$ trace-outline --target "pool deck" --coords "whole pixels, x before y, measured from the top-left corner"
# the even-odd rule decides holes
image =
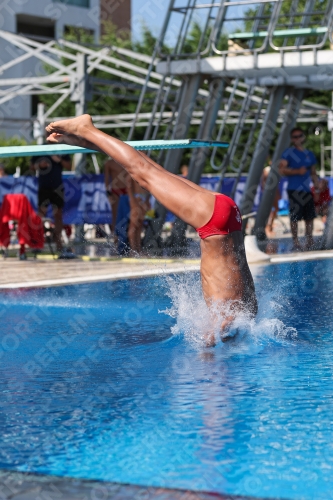
[[[131,259],[93,260],[81,259],[66,260],[34,259],[24,261],[20,261],[16,259],[5,259],[1,261],[1,265],[0,288],[28,288],[46,286],[55,286],[59,285],[84,283],[151,276],[199,270],[199,260],[160,259]]]
[[[259,500],[258,498],[228,495],[222,495],[215,493],[198,492],[186,490],[176,490],[160,488],[146,487],[107,482],[83,480],[61,477],[41,475],[29,473],[13,472],[0,470],[0,488],[2,500],[112,500],[214,500]]]
[[[200,267],[200,259],[181,259],[171,258],[163,259],[133,258],[95,259],[81,258],[70,260],[54,260],[41,255],[41,258],[21,261],[15,258],[1,259],[0,289],[28,288],[74,284],[134,278],[192,271],[198,271]],[[319,251],[283,254],[271,254],[269,260],[261,262],[250,262],[250,267],[272,263],[293,262],[307,260],[333,258],[333,250]]]
[[[0,289],[11,288],[27,288],[64,285],[144,277],[192,271],[198,271],[200,267],[200,258],[121,258],[112,253],[104,240],[97,239],[89,242],[80,249],[80,245],[74,250],[77,255],[82,254],[79,258],[71,260],[60,260],[42,252],[35,260],[30,253],[27,261],[19,261],[17,257],[0,258],[1,271],[0,276]],[[274,226],[274,232],[267,241],[259,244],[260,248],[270,255],[261,254],[254,249],[247,249],[248,261],[252,270],[259,266],[278,263],[333,258],[333,250],[320,250],[296,253],[289,253],[292,244],[288,217],[279,217]],[[321,239],[324,225],[318,217],[314,222],[314,232],[315,246],[318,250],[321,246]],[[198,257],[200,255],[199,240],[196,234],[190,233],[193,244],[189,251],[189,255]],[[300,224],[299,232],[302,245],[304,245],[304,225]],[[14,245],[15,249],[11,251],[12,255],[16,255],[18,247]],[[249,235],[252,229],[249,225]],[[43,252],[48,252],[48,247]]]

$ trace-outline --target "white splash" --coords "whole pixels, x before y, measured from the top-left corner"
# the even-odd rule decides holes
[[[166,293],[172,299],[172,305],[168,310],[160,311],[176,319],[176,324],[172,329],[173,335],[183,334],[186,340],[192,344],[202,348],[207,342],[207,332],[211,331],[215,338],[216,343],[221,342],[219,328],[213,329],[212,324],[211,314],[203,298],[200,277],[197,273],[172,276],[165,276]],[[259,310],[255,319],[244,313],[238,314],[233,322],[230,336],[235,335],[231,340],[224,344],[228,350],[231,345],[239,351],[246,352],[255,351],[270,343],[289,344],[298,336],[295,328],[287,326],[277,317],[282,307],[276,296],[277,292],[270,292],[259,298]],[[218,318],[217,324],[221,324],[224,318],[230,315],[230,306],[224,305],[213,311],[214,316]]]

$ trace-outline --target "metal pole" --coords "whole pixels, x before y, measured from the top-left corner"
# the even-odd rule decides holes
[[[87,54],[78,53],[77,56],[77,71],[74,89],[71,95],[71,100],[75,102],[75,112],[76,116],[80,116],[86,112],[87,92],[87,78],[88,58]],[[74,155],[74,162],[75,174],[79,176],[85,173],[86,167],[86,155],[81,153]],[[83,243],[84,241],[84,224],[77,224],[75,227],[75,241]]]
[[[261,129],[256,148],[253,156],[242,199],[240,205],[241,214],[251,213],[255,197],[265,163],[269,152],[269,148],[273,137],[278,116],[282,103],[286,88],[285,86],[279,86],[272,91],[265,117]],[[246,218],[243,224],[243,228],[245,231],[247,220]]]
[[[200,85],[202,81],[202,75],[196,74],[184,80],[178,115],[177,120],[172,137],[172,139],[181,139],[187,136],[196,99]],[[152,222],[145,235],[144,247],[152,252],[157,251],[158,253],[158,240],[163,226],[167,211],[160,203],[156,203],[155,208],[157,216]],[[169,149],[164,164],[164,168],[171,173],[177,173],[179,168],[183,153],[182,149]]]
[[[279,162],[283,151],[290,142],[290,132],[295,125],[304,93],[304,89],[295,89],[290,92],[288,105],[284,119],[273,156],[271,169],[267,179],[261,202],[259,207],[253,232],[260,241],[266,238],[265,227],[271,211],[276,191],[277,190],[280,178],[279,171]]]
[[[34,120],[33,129],[33,135],[36,140],[37,140],[37,144],[40,145],[44,144],[45,134],[45,107],[44,103],[38,103],[37,108],[37,116],[35,122]]]
[[[254,90],[254,86],[249,86],[246,97],[244,98],[240,112],[238,123],[236,124],[228,150],[224,157],[221,169],[220,178],[216,190],[221,193],[224,177],[228,166],[231,166],[233,171],[235,169],[232,164],[238,147],[240,138],[244,128],[245,121],[249,108],[251,101],[251,97]],[[239,166],[238,170],[240,172],[242,160]],[[234,186],[236,190],[236,181]],[[258,109],[257,115],[259,111]]]
[[[333,177],[333,129],[331,132],[331,171],[330,176]]]
[[[210,95],[206,105],[199,130],[197,135],[197,139],[206,140],[211,140],[213,131],[217,119],[222,99],[225,86],[225,81],[222,79],[216,79],[211,82],[210,89]],[[206,160],[210,153],[210,149],[206,148],[194,149],[189,165],[188,179],[197,184],[200,182],[202,172],[206,162]]]
[[[176,124],[172,135],[172,139],[181,139],[185,138],[188,132],[199,88],[202,81],[202,75],[199,74],[189,77],[185,80]],[[183,153],[182,149],[169,149],[164,163],[164,168],[171,173],[177,173],[179,168]]]
[[[75,85],[74,89],[71,96],[71,100],[75,102],[75,111],[76,117],[86,113],[87,94],[88,88],[87,70],[88,64],[88,56],[85,54],[77,54],[77,73]],[[86,155],[81,153],[74,155],[74,163],[75,171],[76,175],[81,175],[85,173],[86,161]]]
[[[321,162],[320,177],[325,177],[325,154],[324,145],[323,134],[323,130],[321,130],[320,133],[320,143],[321,153],[320,158],[321,156]]]
[[[169,7],[158,39],[155,45],[153,53],[151,57],[151,61],[147,71],[145,82],[141,91],[138,103],[136,109],[134,118],[128,136],[127,140],[131,140],[133,136],[137,122],[139,113],[142,107],[142,106],[152,71],[156,63],[156,59],[163,44],[166,31],[168,27],[170,18],[175,2],[175,0],[170,0]]]
[[[333,175],[333,129],[332,127],[331,134],[331,174],[331,178]],[[333,91],[332,93],[332,111],[333,109]]]
[[[45,136],[45,107],[44,103],[38,103],[37,108],[37,119],[40,125],[41,129],[41,133],[37,140],[37,144],[41,146],[44,142]]]
[[[208,140],[212,138],[213,131],[221,104],[221,102],[225,85],[225,81],[221,78],[212,80],[210,87],[210,95],[206,104],[201,124],[197,135],[197,139]],[[210,152],[210,148],[199,148],[193,150],[189,165],[188,179],[197,184],[199,184],[204,167],[208,156]],[[178,248],[180,252],[184,252],[187,245],[187,241],[185,235],[187,224],[180,219],[176,219],[171,235],[174,246]]]

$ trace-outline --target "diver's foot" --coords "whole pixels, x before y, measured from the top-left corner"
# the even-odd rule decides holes
[[[75,118],[53,122],[52,122],[46,127],[46,131],[50,134],[56,133],[57,134],[66,134],[78,136],[83,136],[86,131],[93,128],[93,123],[90,115],[85,114]]]
[[[52,133],[47,138],[48,143],[60,144],[64,144],[81,147],[97,151],[100,151],[94,143],[81,137],[72,134],[68,134]]]
[[[86,147],[86,141],[80,137],[77,136],[72,134],[67,134],[55,133],[56,132],[52,133],[47,137],[47,141],[54,144],[66,144],[75,146]]]

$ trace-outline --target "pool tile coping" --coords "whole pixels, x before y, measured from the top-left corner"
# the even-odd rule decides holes
[[[99,276],[94,275],[92,276],[85,276],[73,277],[54,279],[50,279],[10,283],[0,284],[0,289],[9,289],[28,288],[43,287],[65,285],[75,284],[116,280],[132,278],[146,277],[185,272],[196,271],[200,270],[199,264],[187,265],[181,266],[157,267],[154,269],[145,269],[115,272],[106,274]]]
[[[234,495],[222,494],[211,492],[203,492],[187,490],[150,487],[92,480],[78,479],[67,477],[52,476],[25,472],[17,472],[0,469],[0,496],[1,500],[253,500],[266,500],[263,498]],[[271,498],[268,500],[275,500]]]
[[[105,269],[106,273],[100,274],[95,274],[91,268],[88,273],[86,269],[82,268],[80,274],[73,276],[69,271],[68,276],[60,278],[54,277],[50,278],[39,276],[35,279],[28,279],[24,281],[20,279],[7,282],[0,282],[0,289],[9,289],[32,288],[78,284],[108,281],[114,281],[123,279],[140,278],[159,276],[169,274],[196,271],[200,271],[200,260],[196,259],[173,259],[119,259],[118,262],[123,269]],[[333,258],[333,251],[314,251],[310,252],[287,254],[277,254],[271,255],[269,260],[258,262],[250,262],[250,267],[254,272],[254,268],[275,264],[313,260],[317,260]],[[60,261],[56,260],[57,265],[67,262],[74,262],[72,261]],[[28,262],[24,262],[25,267],[32,269]],[[85,262],[88,265],[93,263]],[[143,266],[147,266],[146,270]]]

